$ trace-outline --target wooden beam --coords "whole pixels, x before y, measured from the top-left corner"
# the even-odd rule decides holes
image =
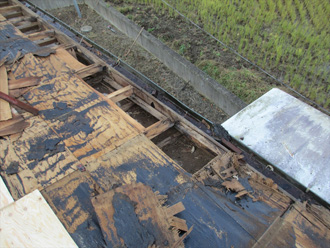
[[[113,92],[111,94],[107,95],[107,99],[108,98],[114,102],[118,102],[131,96],[133,92],[133,86],[130,85],[123,88]]]
[[[8,5],[8,2],[6,1],[2,2],[0,2],[0,8],[4,7]]]
[[[121,88],[130,85],[128,84],[122,85],[118,83],[109,77],[104,77],[103,81],[104,81],[110,85],[112,87],[117,90],[121,89]]]
[[[40,39],[40,38],[53,37],[55,36],[55,30],[53,29],[49,30],[47,30],[38,32],[31,34],[30,34],[27,36],[29,39],[34,41]]]
[[[35,43],[39,46],[46,46],[57,42],[57,41],[56,37],[47,37],[37,40],[35,40],[34,43]]]
[[[24,24],[24,22],[36,22],[37,20],[37,18],[28,16],[23,16],[15,18],[14,18],[9,21],[11,23],[15,26],[18,26]]]
[[[17,26],[17,30],[18,29],[22,32],[24,33],[35,29],[40,29],[39,23],[37,22],[30,22],[19,26]]]
[[[149,105],[144,101],[140,98],[134,95],[132,95],[131,100],[141,107],[143,109],[155,117],[160,120],[166,118],[164,114],[161,113],[150,105]]]
[[[9,6],[0,8],[0,13],[2,14],[6,14],[6,13],[20,10],[21,12],[21,7],[17,5],[11,5],[13,6]]]
[[[92,75],[99,72],[102,72],[104,68],[105,67],[101,65],[96,63],[97,64],[94,64],[87,66],[84,68],[76,71],[76,73],[80,78],[84,78]]]
[[[12,12],[6,13],[2,13],[3,16],[7,19],[9,19],[21,16],[24,14],[20,11],[14,11]]]
[[[9,102],[6,101],[2,99],[0,99],[0,121],[8,120],[12,118],[12,115],[10,106]],[[0,69],[0,93],[3,93],[8,95],[9,92],[8,83],[7,71],[5,66],[1,66]]]
[[[167,130],[173,126],[175,124],[169,119],[164,119],[166,120],[161,120],[152,125],[147,128],[146,129],[144,133],[149,139],[151,139],[159,135]]]

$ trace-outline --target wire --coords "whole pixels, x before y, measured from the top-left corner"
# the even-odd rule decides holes
[[[330,112],[312,100],[303,95],[295,90],[290,86],[274,76],[253,62],[246,58],[235,50],[224,43],[207,31],[202,28],[197,24],[183,14],[170,4],[164,0],[161,0],[162,2],[179,14],[179,15],[187,20],[196,27],[206,33],[223,46],[231,51],[242,59],[244,60],[268,76],[282,85],[288,88],[288,89],[307,101],[316,106],[321,110],[329,115],[330,115]]]

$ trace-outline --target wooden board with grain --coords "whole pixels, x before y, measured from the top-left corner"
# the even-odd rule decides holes
[[[52,54],[49,56],[44,58],[42,57],[37,57],[30,53],[24,56],[19,62],[14,64],[12,68],[11,72],[8,77],[12,80],[30,77],[40,77],[43,83],[47,82],[47,81],[62,75],[63,74],[71,74],[73,73],[72,69],[67,66],[61,59]]]
[[[8,120],[12,118],[12,114],[11,109],[9,102],[6,101],[2,99],[0,99],[0,121],[3,121]],[[7,71],[5,66],[1,66],[0,69],[0,91],[8,95],[9,92],[8,83]]]
[[[96,212],[100,225],[102,229],[103,235],[108,247],[149,247],[153,245],[160,247],[166,246],[173,247],[177,242],[179,238],[178,233],[170,230],[170,225],[169,220],[164,209],[160,204],[156,195],[151,188],[140,183],[136,184],[128,184],[92,198],[92,203]]]
[[[67,51],[63,48],[60,48],[56,50],[55,56],[67,64],[69,67],[75,71],[80,70],[86,67],[86,65],[85,65],[80,62],[75,58]]]
[[[14,202],[14,201],[4,182],[3,181],[1,175],[0,178],[0,209],[1,209],[6,206]]]
[[[279,219],[277,225],[273,228],[268,231],[257,243],[254,247],[316,247],[325,248],[329,246],[330,242],[330,229],[324,225],[321,221],[316,218],[311,214],[307,213],[300,203],[294,205],[283,217]]]
[[[29,125],[18,139],[13,143],[9,140],[0,140],[0,147],[1,153],[0,160],[2,164],[2,170],[1,174],[6,181],[14,199],[18,199],[26,194],[31,192],[36,189],[40,189],[55,182],[74,171],[80,162],[74,157],[61,140],[39,116],[28,119]]]
[[[78,247],[67,232],[47,203],[38,190],[36,190],[30,194],[0,210],[0,247],[25,247],[29,248],[42,247],[61,247],[65,248],[72,247]]]
[[[29,124],[27,121],[25,121],[23,117],[19,115],[13,115],[13,118],[9,120],[0,122],[0,137],[9,135],[21,132],[26,128],[30,125]]]
[[[73,238],[78,245],[83,248],[98,247],[105,247],[102,232],[96,218],[94,209],[91,202],[91,198],[103,192],[98,185],[90,176],[88,172],[76,171],[44,189],[42,193],[54,211]]]
[[[138,135],[111,152],[106,153],[98,158],[89,162],[87,166],[87,169],[99,184],[104,191],[108,191],[116,184],[128,184],[140,182],[160,192],[160,194],[164,194],[179,184],[189,181],[189,177],[185,173],[181,167],[165,154],[153,143],[143,135]]]

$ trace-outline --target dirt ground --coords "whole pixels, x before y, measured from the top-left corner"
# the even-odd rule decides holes
[[[164,65],[160,61],[137,44],[135,44],[128,56],[122,59],[128,64],[145,75],[192,109],[215,123],[221,123],[229,117],[224,112],[203,96],[197,92],[186,82],[175,74]],[[92,27],[92,31],[85,33],[86,36],[108,50],[112,53],[122,58],[134,41],[119,31],[86,5],[80,5],[80,9],[83,17],[79,19],[73,6],[49,11],[52,14],[77,30],[80,30],[82,26],[88,25]]]

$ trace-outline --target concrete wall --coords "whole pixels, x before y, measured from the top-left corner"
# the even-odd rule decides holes
[[[244,102],[198,68],[194,65],[175,52],[156,38],[144,30],[139,37],[137,41],[144,48],[155,56],[170,69],[180,77],[189,82],[199,93],[203,95],[231,116],[235,114],[247,105]],[[103,0],[81,0],[78,2],[84,2],[91,8],[97,12],[114,26],[129,37],[135,39],[142,27],[140,27],[113,8],[106,5]],[[59,0],[55,1],[47,0],[30,0],[39,6],[45,6],[45,9],[58,8],[59,5],[67,6],[73,4],[73,0]]]
[[[73,5],[73,0],[28,0],[32,3],[42,9],[47,10],[53,9],[60,8],[68,6]],[[84,0],[77,0],[78,3],[84,3]]]
[[[148,51],[153,54],[170,69],[179,76],[190,83],[197,91],[213,102],[222,109],[229,115],[233,115],[246,106],[244,102],[198,68],[168,47],[152,35],[145,31],[143,31],[137,41],[142,46]],[[135,39],[141,28],[113,8],[108,6],[101,0],[85,0],[86,5],[87,4],[96,11],[113,25],[130,38]]]

